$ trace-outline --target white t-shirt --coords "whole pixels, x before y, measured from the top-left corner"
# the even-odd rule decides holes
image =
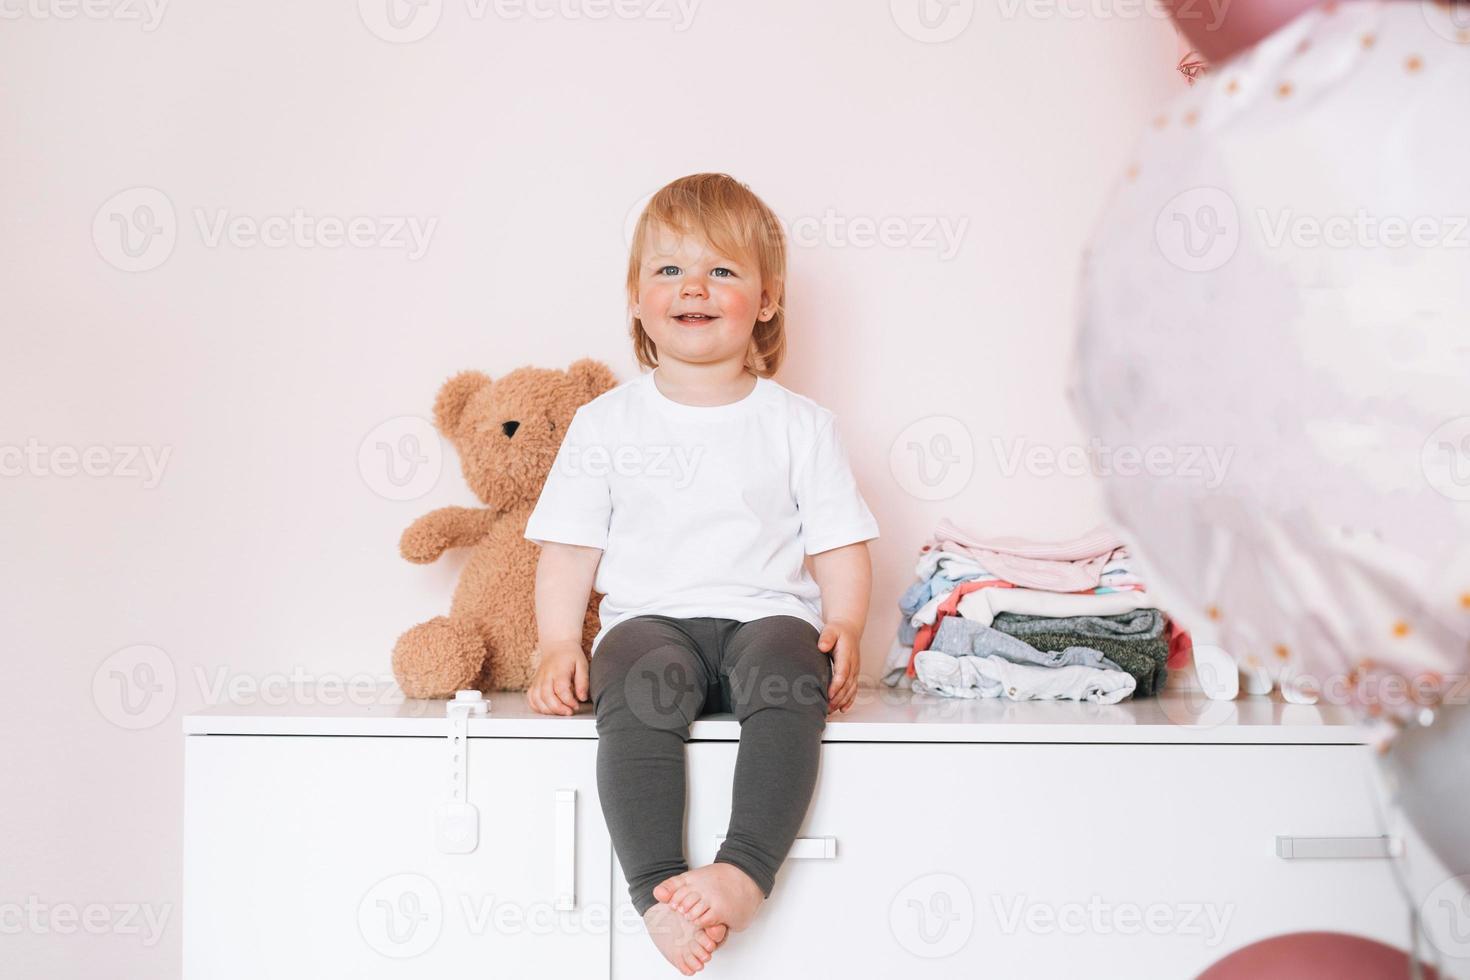
[[[671,400],[657,389],[651,372],[614,388],[577,409],[525,530],[524,537],[537,543],[558,542],[604,549],[593,587],[605,595],[599,607],[601,626],[592,650],[615,624],[633,616],[716,617],[745,621],[790,614],[823,628],[819,587],[804,566],[803,556],[878,537],[878,526],[854,480],[831,412],[764,377],[743,400],[721,406],[691,406]]]

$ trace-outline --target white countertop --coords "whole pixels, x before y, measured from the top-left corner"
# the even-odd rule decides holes
[[[1106,705],[1072,702],[1012,702],[998,699],[964,700],[915,694],[905,688],[863,685],[852,709],[828,719],[823,741],[1258,744],[1363,744],[1368,734],[1344,707],[1289,705],[1276,696],[1243,696],[1235,702],[1209,702],[1197,691],[1173,686],[1159,696]],[[448,736],[444,701],[405,699],[391,684],[370,697],[349,698],[340,688],[320,697],[304,696],[284,704],[217,704],[183,718],[183,731],[188,735]],[[597,738],[593,708],[585,702],[574,716],[548,716],[533,712],[519,692],[492,692],[488,717],[469,719],[469,737]],[[693,740],[739,740],[739,725],[730,713],[718,713],[697,719],[690,732]]]

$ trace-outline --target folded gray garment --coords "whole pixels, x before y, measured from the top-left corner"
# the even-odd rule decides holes
[[[1083,666],[1102,669],[1123,670],[1120,666],[1097,650],[1081,646],[1073,646],[1057,651],[1042,651],[1013,636],[961,616],[946,616],[941,622],[928,648],[954,656],[998,656],[1012,663],[1045,667]]]
[[[992,628],[1019,638],[1040,650],[1063,650],[1076,646],[1086,646],[1096,648],[1136,679],[1135,697],[1149,697],[1162,690],[1167,678],[1168,643],[1163,634],[1163,615],[1154,609],[1143,609],[1115,616],[1093,616],[1053,618],[1002,613],[993,618]]]
[[[1082,616],[1059,618],[1010,613],[1000,613],[995,616],[993,627],[1013,636],[1044,633],[1051,634],[1062,633],[1106,639],[1154,639],[1162,636],[1166,619],[1158,609],[1144,608],[1121,614],[1109,616]]]

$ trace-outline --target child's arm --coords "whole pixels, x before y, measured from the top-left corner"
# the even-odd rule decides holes
[[[580,701],[588,699],[588,660],[582,649],[583,624],[602,549],[561,543],[544,542],[537,564],[535,587],[535,609],[541,659],[527,691],[527,702],[537,713],[573,715]]]
[[[864,629],[871,590],[871,562],[866,542],[858,542],[811,555],[812,576],[820,587],[824,624],[819,640],[819,650],[830,652],[835,662],[829,693],[829,714],[847,710],[855,699],[860,663],[860,641]]]

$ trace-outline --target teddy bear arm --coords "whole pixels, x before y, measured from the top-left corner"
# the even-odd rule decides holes
[[[405,559],[418,563],[433,562],[449,548],[473,546],[488,534],[494,520],[494,513],[485,508],[444,507],[419,517],[404,532],[400,541],[400,552]]]

